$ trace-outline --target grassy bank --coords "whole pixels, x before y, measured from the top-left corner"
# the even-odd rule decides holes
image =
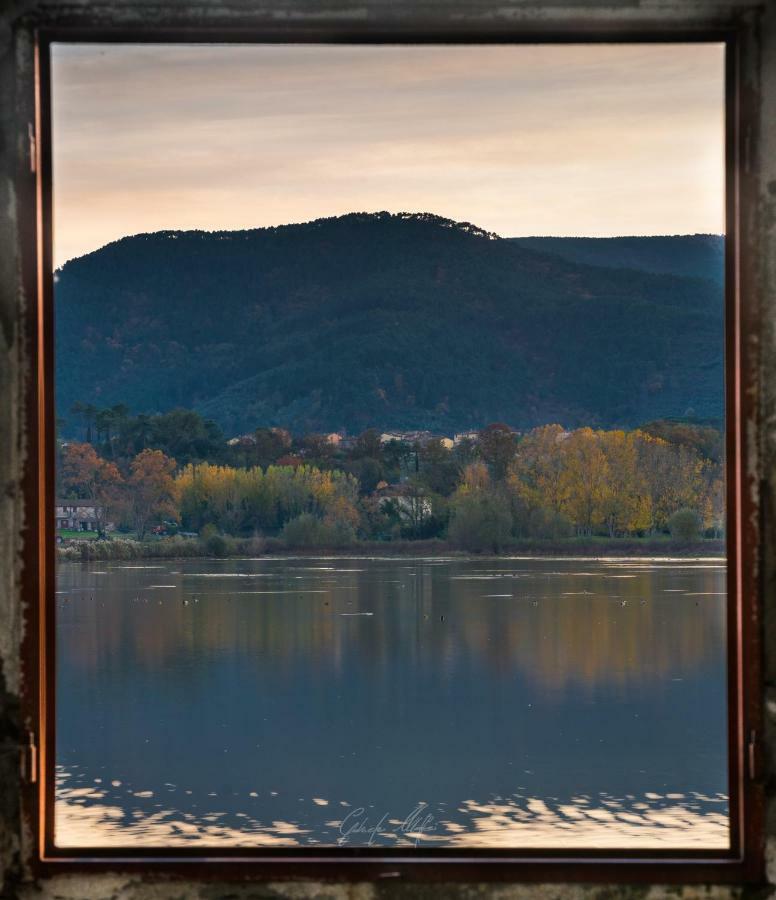
[[[724,540],[706,540],[682,543],[668,539],[573,538],[561,540],[532,540],[518,541],[501,547],[498,553],[473,554],[449,542],[440,540],[396,541],[361,541],[342,546],[290,547],[279,538],[236,538],[217,536],[204,540],[175,537],[149,541],[116,538],[106,541],[85,541],[58,547],[58,560],[67,561],[198,558],[258,557],[264,555],[332,555],[433,556],[461,555],[494,556],[524,555],[539,556],[661,556],[704,557],[725,555]]]

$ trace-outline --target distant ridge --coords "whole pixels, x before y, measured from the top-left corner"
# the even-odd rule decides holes
[[[590,265],[641,270],[659,274],[671,274],[692,277],[709,278],[719,283],[724,280],[724,236],[709,234],[593,238],[589,237],[526,237],[509,239],[522,247],[556,254],[567,260]]]
[[[123,238],[61,267],[56,286],[57,400],[62,418],[76,401],[103,406],[121,402],[140,413],[182,406],[199,409],[233,434],[262,425],[281,425],[297,431],[427,428],[450,432],[502,420],[521,428],[554,420],[568,425],[627,426],[662,417],[720,418],[722,411],[722,337],[721,238],[710,236],[594,239],[533,238],[505,239],[475,226],[427,213],[384,214],[354,213],[307,223],[231,232],[168,231]]]

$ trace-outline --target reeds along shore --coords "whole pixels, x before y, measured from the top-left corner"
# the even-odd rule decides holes
[[[207,540],[173,537],[144,542],[120,538],[107,541],[75,541],[57,548],[58,561],[74,561],[194,558],[228,558],[307,554],[311,556],[342,555],[417,556],[509,556],[520,555],[543,556],[610,556],[633,557],[671,556],[692,557],[719,557],[725,555],[725,542],[721,540],[707,540],[687,542],[668,540],[586,538],[538,541],[518,541],[500,548],[498,553],[487,550],[474,554],[444,540],[390,541],[360,541],[338,546],[290,547],[280,538],[235,538],[218,535]]]

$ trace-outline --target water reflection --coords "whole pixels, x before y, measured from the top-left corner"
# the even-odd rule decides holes
[[[343,819],[331,811],[363,808],[368,816],[401,822],[420,803],[426,804],[436,826],[423,843],[478,846],[723,846],[727,844],[723,561],[300,559],[61,565],[58,589],[59,674],[57,843],[62,846],[205,842],[254,845],[337,844]],[[384,832],[350,834],[352,844],[413,842],[411,834],[390,827]]]
[[[58,846],[64,847],[188,846],[237,846],[265,848],[313,845],[413,847],[432,846],[503,848],[564,848],[725,849],[728,845],[727,798],[723,795],[712,797],[693,793],[620,798],[576,796],[560,801],[556,798],[498,797],[485,803],[467,799],[454,810],[443,810],[441,820],[428,813],[424,803],[402,818],[345,803],[323,812],[315,807],[328,807],[330,801],[315,797],[302,812],[309,826],[275,819],[265,823],[246,812],[237,813],[239,827],[230,826],[228,813],[216,811],[203,816],[192,812],[182,813],[171,804],[154,804],[154,808],[127,808],[126,798],[99,786],[80,788],[78,777],[61,770],[58,797]],[[241,799],[246,808],[251,808],[256,793]]]

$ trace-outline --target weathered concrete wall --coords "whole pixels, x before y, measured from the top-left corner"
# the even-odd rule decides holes
[[[563,898],[724,898],[746,895],[767,897],[776,892],[776,528],[776,366],[769,363],[776,358],[776,0],[564,0],[359,0],[73,0],[0,0],[0,897],[133,900],[174,897],[180,900],[251,899],[276,897],[367,900],[372,897]],[[749,299],[760,307],[758,337],[762,350],[762,391],[759,398],[760,422],[749,472],[759,478],[764,527],[762,553],[764,577],[765,637],[764,695],[766,716],[766,757],[768,808],[768,884],[758,888],[576,885],[416,885],[387,882],[348,885],[289,882],[281,884],[219,884],[211,882],[171,882],[143,875],[97,874],[32,881],[23,865],[30,845],[22,830],[19,809],[20,780],[19,771],[22,611],[20,556],[25,518],[21,479],[26,450],[26,426],[21,404],[26,353],[23,324],[28,297],[21,279],[17,197],[26,163],[26,122],[31,119],[32,27],[42,17],[48,20],[147,25],[192,22],[221,26],[249,18],[258,24],[275,21],[406,23],[561,21],[579,17],[581,21],[618,22],[641,25],[668,20],[680,25],[724,24],[734,18],[746,20],[750,31],[744,47],[744,81],[755,100],[751,131],[749,167],[756,180],[757,210],[741,225],[757,247],[755,280]]]

